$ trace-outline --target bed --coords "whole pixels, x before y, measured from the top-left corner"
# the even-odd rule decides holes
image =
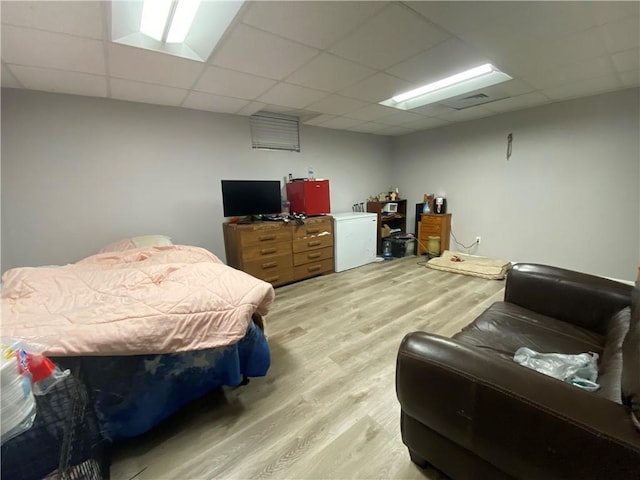
[[[202,248],[155,241],[148,244],[128,240],[116,243],[98,253],[73,264],[57,267],[19,268],[6,271],[2,278],[2,334],[5,339],[19,339],[35,347],[64,367],[79,368],[92,396],[101,431],[108,441],[140,435],[191,401],[220,386],[236,386],[246,382],[247,378],[265,375],[270,365],[270,353],[262,322],[274,299],[274,291],[271,285],[226,265],[210,252]]]

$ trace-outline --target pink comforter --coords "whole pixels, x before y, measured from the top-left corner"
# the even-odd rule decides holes
[[[233,344],[244,336],[252,312],[266,314],[274,298],[274,291],[271,285],[225,265],[213,254],[202,248],[185,246],[139,248],[90,256],[77,263],[60,267],[18,268],[7,271],[2,278],[2,336],[25,340],[45,347],[44,354],[63,356],[90,355],[130,355],[178,352],[203,349]]]

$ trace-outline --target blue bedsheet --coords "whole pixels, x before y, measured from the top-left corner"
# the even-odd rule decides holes
[[[84,357],[80,360],[83,379],[94,398],[96,412],[102,433],[108,441],[135,436],[145,432],[188,403],[217,387],[239,385],[245,377],[265,376],[270,366],[270,350],[264,333],[251,321],[246,334],[237,344],[213,349],[173,354],[128,356]],[[60,358],[55,360],[64,366],[70,359]]]

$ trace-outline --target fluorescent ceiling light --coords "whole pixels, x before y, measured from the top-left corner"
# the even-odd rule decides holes
[[[404,110],[408,110],[429,104],[434,103],[466,93],[510,80],[513,78],[502,72],[490,64],[485,64],[418,88],[402,94],[397,95],[379,103],[383,105]]]
[[[200,4],[200,0],[144,0],[141,20],[140,25],[140,31],[145,34],[158,41],[169,43],[183,43],[190,29]]]
[[[162,41],[167,21],[172,8],[173,0],[145,0],[143,5],[142,16],[140,24],[140,31],[145,34],[158,41]]]
[[[194,19],[200,5],[200,0],[180,0],[177,5],[171,24],[167,38],[167,43],[180,43],[184,41]]]
[[[113,42],[181,57],[202,62],[206,62],[217,44],[242,7],[244,0],[205,1],[197,0],[136,0],[130,1],[112,0],[110,4],[111,8],[111,37]]]

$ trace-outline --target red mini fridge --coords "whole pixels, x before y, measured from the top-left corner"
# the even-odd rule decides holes
[[[303,213],[309,216],[321,215],[330,213],[330,205],[329,180],[298,180],[286,184],[287,190],[287,197],[290,204],[290,209],[291,213]]]

